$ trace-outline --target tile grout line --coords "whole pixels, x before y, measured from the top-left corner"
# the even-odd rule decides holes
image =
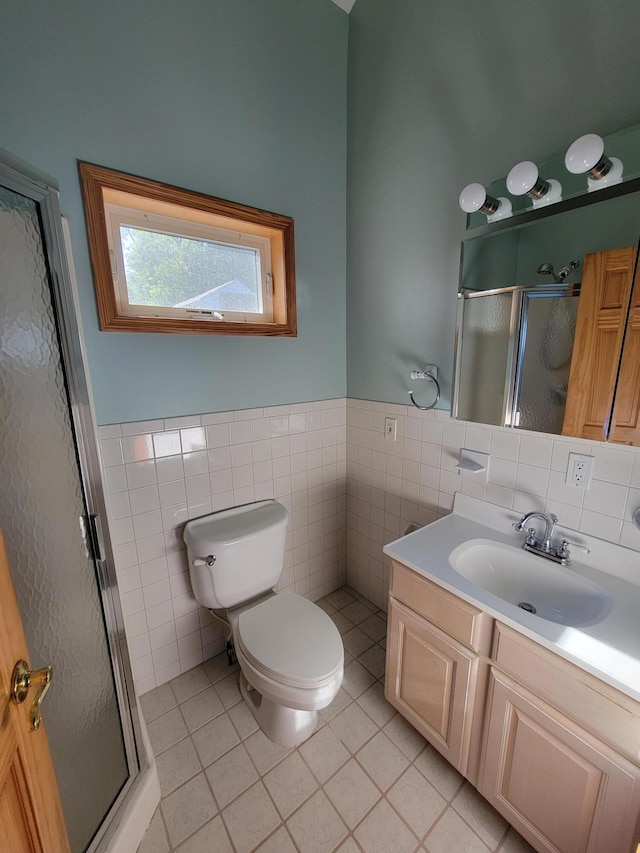
[[[184,678],[185,673],[168,683],[169,692],[176,705],[154,718],[151,722],[159,719],[177,708],[187,734],[158,753],[159,757],[188,738],[197,758],[199,771],[165,796],[170,796],[200,775],[204,776],[216,813],[179,842],[177,847],[170,847],[171,853],[175,853],[184,845],[218,817],[233,850],[238,852],[224,811],[259,783],[278,819],[278,824],[250,850],[257,851],[282,829],[295,849],[301,851],[289,828],[289,823],[317,794],[322,794],[333,810],[346,834],[341,837],[338,846],[342,846],[349,839],[362,849],[355,834],[383,801],[417,842],[411,850],[427,850],[427,841],[442,819],[452,811],[487,850],[498,851],[502,849],[510,834],[510,825],[506,824],[496,846],[490,847],[458,809],[454,803],[468,783],[461,776],[449,797],[434,784],[416,764],[417,759],[428,751],[438,757],[437,751],[424,740],[418,752],[410,757],[414,750],[406,751],[387,730],[393,720],[404,720],[393,708],[390,718],[378,722],[359,700],[374,687],[379,686],[384,692],[384,673],[378,677],[359,661],[362,655],[375,648],[385,651],[382,637],[380,641],[374,641],[357,656],[352,656],[352,663],[356,661],[373,681],[354,696],[342,688],[348,700],[345,706],[328,718],[320,713],[320,724],[313,736],[304,743],[309,743],[325,729],[347,755],[322,783],[301,749],[304,745],[289,750],[261,773],[255,758],[246,746],[246,741],[261,731],[258,727],[244,735],[229,711],[242,705],[242,698],[227,707],[215,686],[238,673],[237,667],[227,675],[219,675],[214,682],[211,669],[206,668],[206,662],[190,672],[202,671],[208,683],[179,700],[174,682]],[[403,816],[387,796],[407,773],[412,767],[443,801],[444,805],[422,837]],[[366,807],[351,829],[339,808],[325,788],[352,760],[372,786],[377,794],[374,802]],[[265,780],[269,774],[295,754],[301,759],[302,765],[311,775],[315,787],[287,816],[283,816]],[[221,807],[207,773],[209,769],[238,747],[242,747],[258,777]],[[385,790],[361,762],[357,755],[379,735],[383,735],[406,764]],[[238,741],[205,766],[192,738],[199,730],[226,715]],[[182,706],[211,687],[222,708],[215,716],[190,732]],[[337,720],[355,706],[371,723],[375,730],[353,749],[348,744],[338,733],[335,728]],[[338,614],[362,597],[351,596],[353,600],[334,609],[330,616]],[[371,615],[384,620],[387,615],[374,605],[370,605]],[[169,834],[163,808],[160,808],[162,827],[168,840]],[[352,623],[345,633],[354,630],[370,616],[358,623]],[[332,593],[320,601],[325,601],[336,593]],[[383,695],[375,694],[385,703]],[[341,589],[350,594],[347,587]],[[166,799],[163,795],[161,803]]]

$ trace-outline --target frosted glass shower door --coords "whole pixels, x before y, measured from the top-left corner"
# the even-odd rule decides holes
[[[524,294],[520,349],[516,382],[515,405],[518,414],[517,425],[524,429],[558,434],[562,432],[577,315],[579,296],[567,291],[561,294],[538,294],[531,292]]]
[[[497,292],[481,292],[474,294],[460,294],[458,329],[458,343],[456,389],[457,402],[455,415],[458,419],[496,425],[505,425],[509,399],[508,387],[513,357],[512,320],[514,297],[513,288]]]
[[[32,198],[0,185],[0,526],[3,530],[33,667],[53,665],[53,682],[43,704],[43,714],[70,841],[74,853],[86,849],[136,767],[127,756],[101,594],[95,563],[86,548],[79,525],[87,512],[70,409],[68,381],[60,351],[61,330],[43,236],[40,206]]]

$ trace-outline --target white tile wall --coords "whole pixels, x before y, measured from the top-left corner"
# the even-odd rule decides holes
[[[422,412],[414,407],[347,399],[347,548],[348,584],[377,605],[386,610],[389,566],[382,554],[382,546],[405,532],[410,524],[424,525],[450,512],[456,490],[523,512],[536,509],[554,512],[562,524],[640,551],[640,532],[631,524],[633,512],[640,504],[640,449],[493,427],[451,420],[447,412],[437,410]],[[569,451],[595,456],[593,479],[588,492],[564,484]],[[460,474],[455,467],[461,447],[491,453],[486,485],[480,476],[468,473]],[[398,418],[396,443],[384,439],[383,429],[386,416]]]
[[[633,511],[640,505],[640,449],[454,421],[442,410],[422,412],[411,406],[341,399],[321,402],[104,426],[100,428],[101,450],[109,501],[109,520],[137,690],[143,694],[219,652],[225,646],[220,625],[193,600],[181,532],[187,519],[230,506],[274,496],[289,508],[290,524],[282,586],[315,600],[347,583],[385,610],[388,587],[388,565],[382,554],[383,545],[403,534],[410,524],[424,525],[450,512],[456,490],[523,512],[538,508],[556,513],[562,524],[640,551],[640,533],[631,523]],[[595,456],[592,486],[587,492],[564,484],[569,451]],[[461,447],[491,453],[487,483],[471,474],[460,474],[455,467]],[[397,442],[384,439],[384,418],[397,417]]]
[[[191,668],[225,648],[222,627],[205,609],[199,607],[192,595],[182,535],[186,520],[234,505],[275,497],[289,509],[290,518],[284,569],[280,585],[315,600],[346,583],[346,400],[338,400],[102,426],[98,429],[109,505],[109,522],[136,686],[140,695]]]

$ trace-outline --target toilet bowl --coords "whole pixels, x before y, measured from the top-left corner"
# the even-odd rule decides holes
[[[240,669],[240,688],[243,698],[266,735],[275,742],[294,747],[310,736],[316,726],[318,711],[328,706],[337,694],[343,680],[344,654],[342,640],[334,623],[322,609],[297,594],[287,591],[279,593],[272,590],[282,571],[288,514],[280,503],[269,500],[221,511],[187,523],[184,534],[194,595],[199,603],[228,623]]]
[[[318,710],[328,706],[336,696],[343,679],[344,657],[341,636],[327,614],[311,602],[288,591],[270,596],[253,607],[240,608],[241,613],[229,612],[236,654],[241,671],[240,688],[244,698],[262,729],[275,742],[290,746],[296,745],[306,739],[316,727]]]

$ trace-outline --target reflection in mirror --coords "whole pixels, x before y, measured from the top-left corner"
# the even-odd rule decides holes
[[[634,125],[603,138],[606,155],[624,163],[624,182],[628,184],[640,175],[640,125]],[[537,163],[538,169],[541,175],[558,179],[562,185],[562,197],[567,200],[583,196],[588,189],[587,174],[570,170],[566,164],[564,151],[551,158]],[[508,193],[505,176],[487,186],[486,193],[495,197],[508,195],[514,217],[517,218],[533,208],[532,198],[525,194],[518,196],[513,196]],[[487,219],[481,212],[469,214],[468,227],[473,228],[487,224]],[[607,185],[596,183],[592,190],[597,194]]]
[[[453,403],[453,416],[463,420],[502,426],[508,422],[509,400],[507,387],[510,379],[513,360],[513,345],[511,331],[513,304],[513,288],[477,293],[460,292],[458,307],[456,364]]]
[[[542,294],[538,291],[524,293],[514,401],[513,408],[516,414],[515,425],[525,429],[553,433],[562,432],[568,388],[579,296],[579,288],[570,285],[566,289]]]
[[[564,434],[599,440],[607,439],[621,443],[638,443],[638,347],[635,311],[629,312],[636,259],[636,247],[632,246],[587,254],[584,267],[583,281],[563,429]],[[612,403],[614,419],[611,424]]]
[[[627,263],[626,284],[622,286],[619,272],[598,285],[603,301],[599,320],[592,314],[594,299],[584,300],[584,310],[576,311],[581,302],[580,285],[591,276],[586,258],[631,246],[633,268],[640,229],[640,180],[634,180],[607,190],[557,205],[557,212],[521,215],[518,220],[486,226],[463,242],[452,416],[461,419],[602,440],[605,431],[611,440],[640,444],[640,433],[621,426],[615,436],[610,429],[613,401],[631,294],[631,269]],[[573,412],[578,387],[581,405],[597,399],[599,421],[589,413],[581,423],[572,414],[564,420],[567,395]],[[612,321],[612,310],[607,301],[618,299],[617,334],[602,333],[585,358],[584,343],[596,340],[595,329]],[[626,389],[626,413],[618,402],[618,422],[627,424],[634,416],[631,389]],[[580,357],[572,358],[576,321],[582,349]],[[591,365],[588,370],[576,373],[579,363]],[[627,363],[636,358],[635,353],[627,355]],[[636,367],[640,370],[640,342]],[[561,285],[547,283],[562,278]]]
[[[458,330],[457,372],[454,405],[457,418],[489,424],[518,426],[530,430],[558,433],[562,432],[580,286],[559,284],[528,288],[519,287],[460,294]]]

